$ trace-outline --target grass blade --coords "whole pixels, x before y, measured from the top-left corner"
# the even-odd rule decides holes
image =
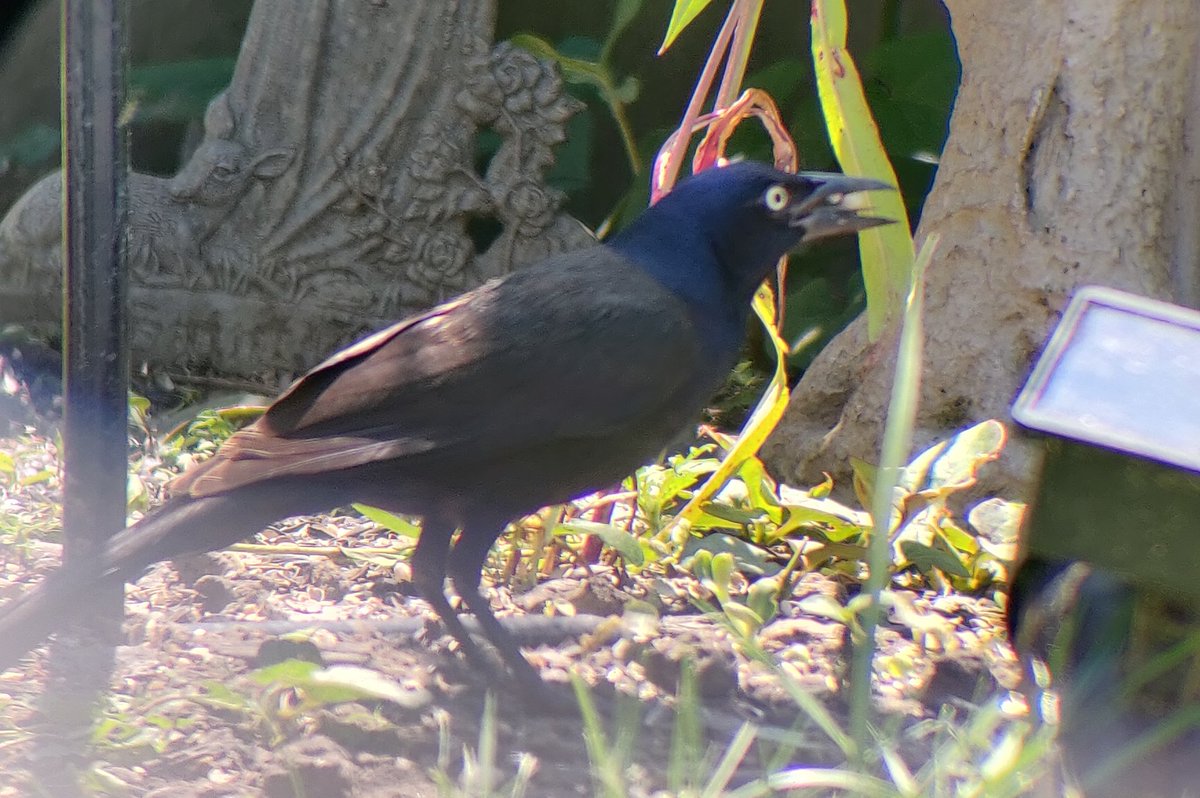
[[[872,667],[875,650],[874,632],[879,622],[882,592],[889,579],[891,518],[895,488],[910,449],[919,391],[923,330],[922,326],[924,283],[924,274],[938,243],[938,237],[932,234],[926,241],[914,265],[912,283],[901,330],[896,370],[884,433],[883,449],[871,509],[873,525],[868,555],[869,573],[864,592],[869,601],[862,613],[863,634],[854,647],[850,693],[851,733],[861,753],[867,750],[870,711]]]

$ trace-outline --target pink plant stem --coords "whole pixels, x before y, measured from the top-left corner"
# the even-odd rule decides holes
[[[718,67],[727,53],[737,23],[739,4],[735,2],[718,34],[679,126],[673,135],[665,152],[660,151],[651,179],[651,204],[655,203],[672,188],[678,177],[683,155],[690,141],[700,109],[712,86]]]
[[[729,107],[741,93],[746,67],[761,13],[763,0],[736,0],[730,12],[730,17],[736,16],[736,23],[729,54],[713,110],[719,110]]]

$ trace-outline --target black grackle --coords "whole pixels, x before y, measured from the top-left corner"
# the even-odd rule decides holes
[[[488,662],[444,597],[446,575],[520,684],[534,687],[540,679],[491,612],[478,587],[485,556],[509,519],[612,483],[652,458],[698,414],[734,364],[745,331],[752,295],[783,254],[805,241],[859,231],[886,221],[857,215],[862,192],[890,188],[879,182],[833,174],[788,174],[754,162],[740,162],[692,176],[609,241],[573,253],[556,255],[361,340],[329,358],[291,386],[258,421],[232,436],[211,459],[190,469],[171,484],[172,498],[137,524],[114,535],[99,561],[65,567],[0,609],[0,668],[8,667],[59,626],[95,582],[136,579],[146,566],[162,559],[225,547],[288,515],[310,514],[357,502],[423,517],[423,530],[411,561],[414,582],[471,661]]]

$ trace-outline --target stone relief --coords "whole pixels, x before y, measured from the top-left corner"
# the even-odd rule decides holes
[[[591,234],[559,210],[564,198],[544,183],[567,121],[578,108],[552,67],[507,44],[491,45],[495,0],[312,0],[258,0],[254,7],[230,85],[211,101],[204,120],[204,137],[178,174],[170,179],[135,173],[129,176],[130,323],[134,360],[177,373],[193,371],[271,383],[307,368],[364,330],[378,328],[546,254],[584,245]],[[61,176],[55,172],[30,188],[0,223],[0,321],[56,332],[61,320]],[[488,128],[502,141],[481,174],[476,168],[476,134]],[[479,253],[468,231],[470,220],[493,220],[499,232]]]

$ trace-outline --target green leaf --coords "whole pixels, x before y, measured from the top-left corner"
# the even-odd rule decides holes
[[[24,476],[18,480],[18,484],[23,487],[26,487],[41,483],[47,482],[53,479],[55,475],[55,470],[51,468],[46,468],[32,474]]]
[[[923,574],[929,574],[935,569],[948,575],[969,578],[971,574],[955,554],[938,547],[933,547],[911,540],[900,542],[899,547],[904,557]]]
[[[765,623],[770,621],[777,615],[779,606],[778,601],[779,585],[777,580],[773,578],[766,578],[757,580],[751,584],[747,592],[747,606]]]
[[[852,470],[853,486],[856,497],[864,508],[869,508],[873,506],[874,490],[878,477],[878,469],[876,465],[855,457],[850,457],[850,465]]]
[[[356,666],[338,665],[321,669],[312,673],[304,689],[315,698],[326,702],[368,699],[389,702],[405,708],[414,709],[427,705],[432,697],[423,689],[408,689],[377,671]]]
[[[767,551],[739,537],[722,533],[715,533],[700,537],[691,537],[684,548],[682,562],[685,567],[692,569],[694,575],[701,579],[701,574],[696,572],[698,562],[709,568],[706,576],[711,575],[710,564],[714,555],[725,554],[732,558],[739,572],[751,576],[768,576],[776,574],[781,570],[781,566],[775,562]]]
[[[297,659],[289,659],[282,662],[254,670],[250,675],[253,680],[261,685],[278,684],[290,687],[296,687],[307,681],[316,670],[320,669],[321,665],[309,661]]]
[[[814,486],[807,491],[808,495],[811,499],[823,499],[827,498],[831,495],[833,486],[833,478],[825,473],[825,478],[823,482],[818,485]]]
[[[665,508],[679,498],[681,493],[694,486],[705,474],[714,473],[720,466],[720,462],[710,456],[699,456],[705,450],[694,450],[687,458],[672,458],[669,467],[659,466],[649,466],[639,470],[636,476],[639,506],[648,519],[659,519]]]
[[[776,494],[776,487],[774,481],[769,477],[763,464],[757,457],[752,456],[746,459],[739,468],[737,473],[745,485],[752,507],[769,511],[780,507],[780,501]]]
[[[253,698],[236,692],[222,683],[214,681],[207,681],[202,686],[204,692],[191,700],[211,708],[228,711],[251,712],[254,706]]]
[[[731,602],[729,588],[735,568],[735,560],[730,552],[722,552],[713,556],[711,563],[712,580],[706,585],[715,595],[718,600],[723,606]]]
[[[127,477],[126,504],[128,510],[141,510],[146,508],[149,504],[149,494],[143,481],[136,474],[130,473]]]
[[[959,433],[949,440],[939,443],[923,452],[902,470],[899,484],[909,492],[930,491],[940,495],[974,486],[979,468],[999,457],[1006,440],[1005,428],[1001,422],[994,420],[987,420]]]
[[[352,507],[363,516],[386,529],[404,537],[417,538],[421,530],[420,526],[407,519],[377,508],[353,502]]]
[[[796,506],[788,506],[786,519],[776,532],[776,538],[782,538],[797,534],[807,537],[813,537],[834,542],[840,542],[862,534],[865,530],[863,526],[847,520],[832,513],[810,507]]]
[[[833,147],[843,171],[848,174],[875,178],[896,186],[898,181],[880,139],[879,132],[867,103],[860,76],[846,45],[847,33],[845,0],[812,0],[812,52],[822,110]],[[897,222],[861,232],[858,236],[868,303],[868,328],[870,341],[878,340],[886,324],[898,315],[911,277],[915,254],[906,208],[899,192],[871,192],[872,214]]]
[[[564,79],[573,82],[589,83],[599,88],[607,90],[610,86],[607,70],[599,64],[595,62],[569,56],[563,53],[546,40],[533,34],[521,33],[511,37],[510,42],[537,57],[554,62],[562,69]]]
[[[722,602],[721,610],[742,636],[748,637],[756,633],[764,625],[764,618],[748,606],[734,602]]]
[[[682,31],[710,4],[712,0],[676,0],[663,42],[658,51],[659,56],[665,53]]]
[[[240,404],[232,406],[218,408],[214,411],[218,418],[234,426],[238,427],[256,420],[264,414],[267,409],[267,405],[256,405]]]
[[[754,520],[754,516],[747,512],[726,506],[711,503],[706,505],[703,511],[692,520],[690,529],[694,532],[703,532],[721,529],[741,531]],[[709,509],[715,511],[710,513]]]
[[[704,505],[703,515],[718,523],[714,525],[730,528],[729,525],[739,529],[763,517],[763,512],[759,510],[747,510],[716,502],[711,502]],[[697,517],[692,523],[692,529],[704,528],[701,517]]]
[[[853,608],[847,605],[843,605],[831,597],[823,594],[814,594],[798,602],[798,607],[805,614],[846,624],[852,623],[855,613]]]
[[[638,538],[626,531],[613,525],[579,519],[572,519],[556,526],[553,532],[554,536],[568,533],[597,536],[607,546],[615,551],[628,562],[636,566],[644,565],[646,558],[645,553]]]
[[[711,551],[702,549],[696,552],[691,558],[687,566],[695,578],[702,582],[707,580],[711,580],[712,576],[711,564],[713,555]]]
[[[397,562],[411,558],[412,548],[396,546],[388,548],[368,547],[370,548],[343,547],[340,552],[351,562],[370,564],[384,568],[393,568]]]
[[[320,705],[335,704],[365,699],[388,701],[407,708],[418,708],[427,704],[431,698],[426,691],[407,689],[376,671],[355,666],[335,666],[323,668],[314,663],[295,658],[256,670],[249,675],[259,684],[292,688],[303,691],[307,700]]]
[[[971,555],[979,551],[979,543],[975,537],[947,519],[943,519],[936,529],[948,544],[958,551]]]

